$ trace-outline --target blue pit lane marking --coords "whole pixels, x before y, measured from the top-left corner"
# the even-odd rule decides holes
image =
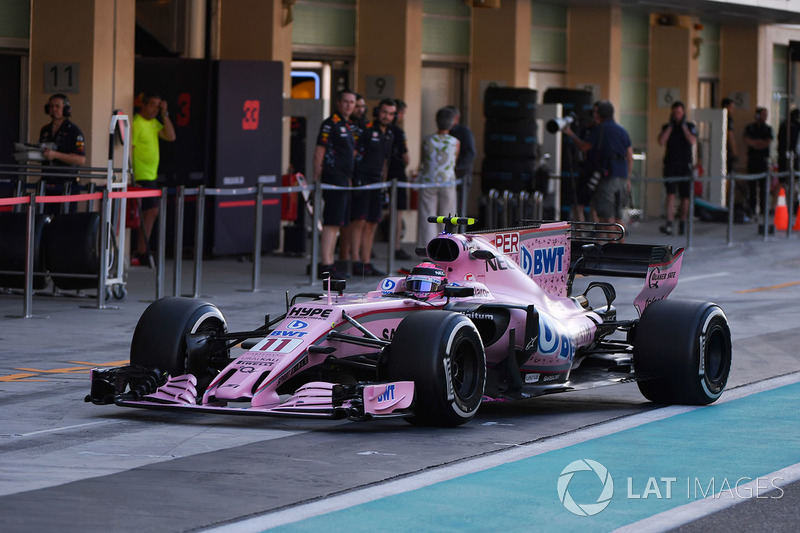
[[[232,525],[229,530],[253,531],[276,525],[278,531],[369,530],[390,526],[396,531],[465,531],[506,530],[512,531],[543,530],[572,531],[598,530],[609,531],[661,514],[662,518],[699,500],[720,498],[773,497],[782,494],[780,481],[765,479],[758,488],[756,479],[800,462],[800,433],[794,410],[785,408],[800,400],[800,384],[796,375],[782,382],[791,384],[734,399],[704,408],[667,408],[653,412],[673,410],[669,418],[654,417],[644,423],[563,447],[554,444],[551,450],[492,466],[482,471],[463,472],[456,477],[404,492],[383,494],[380,486],[358,492],[374,491],[377,499],[345,508],[340,504],[309,517],[298,508],[286,510],[294,519],[279,519],[273,514]],[[568,511],[559,499],[557,483],[568,464],[587,458],[605,467],[613,480],[614,489],[606,507],[591,516],[578,516]],[[604,485],[593,471],[577,471],[566,486],[571,500],[588,509],[600,499]]]

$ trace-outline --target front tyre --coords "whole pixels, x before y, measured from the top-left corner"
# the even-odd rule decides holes
[[[190,333],[223,333],[228,329],[223,315],[214,304],[187,298],[169,297],[157,300],[149,305],[140,318],[135,329],[131,346],[130,365],[151,368],[156,368],[173,376],[191,373],[198,379],[197,392],[203,391],[218,372],[220,364],[227,362],[227,353],[218,354],[219,361],[203,357],[198,360],[190,359],[187,352],[186,335]]]
[[[482,400],[486,377],[485,353],[480,335],[471,321],[461,314],[443,311],[420,311],[411,314],[401,321],[392,340],[388,362],[389,379],[396,381],[409,380],[415,382],[415,414],[407,420],[412,423],[420,425],[453,427],[466,423],[474,416]]]
[[[634,365],[636,374],[648,379],[637,382],[640,390],[647,399],[659,403],[673,403],[695,405],[707,405],[717,400],[726,386],[731,367],[732,355],[730,331],[726,317],[721,308],[711,302],[662,300],[650,304],[643,313],[636,332],[634,348]]]

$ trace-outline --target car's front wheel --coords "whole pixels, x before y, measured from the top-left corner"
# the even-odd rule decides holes
[[[645,309],[637,328],[634,346],[634,372],[644,380],[638,382],[639,389],[646,398],[657,403],[672,403],[696,405],[710,404],[720,397],[728,381],[732,359],[731,336],[726,316],[720,307],[710,302],[662,300],[652,303]]]
[[[227,360],[227,353],[219,355],[219,363],[205,355],[190,357],[187,348],[186,335],[190,333],[224,333],[227,327],[223,315],[214,304],[187,298],[168,297],[157,300],[149,305],[140,318],[135,329],[131,346],[130,361],[132,365],[158,369],[173,376],[191,373],[197,378],[197,391],[202,392],[218,372],[220,364]]]
[[[423,425],[446,426],[458,426],[473,418],[482,400],[486,378],[486,366],[484,349],[479,333],[471,321],[461,314],[444,311],[419,311],[411,314],[400,322],[391,344],[388,362],[389,379],[398,381],[407,380],[415,382],[415,400],[414,415],[408,419],[411,423]]]

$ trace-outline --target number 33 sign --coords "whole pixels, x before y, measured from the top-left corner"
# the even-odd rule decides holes
[[[243,107],[242,130],[257,130],[258,128],[259,119],[260,101],[258,100],[245,100]]]

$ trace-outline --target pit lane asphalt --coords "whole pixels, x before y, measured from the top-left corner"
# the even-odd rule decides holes
[[[88,368],[126,361],[133,327],[155,291],[152,270],[137,268],[130,271],[128,299],[110,303],[119,309],[93,310],[94,300],[35,296],[32,319],[6,318],[22,312],[22,296],[0,294],[0,497],[3,531],[61,530],[66,531],[182,531],[205,528],[361,488],[378,488],[387,480],[402,479],[471,458],[487,456],[530,443],[654,410],[631,384],[498,405],[485,405],[470,424],[449,430],[415,428],[398,419],[361,423],[158,412],[86,404],[81,400],[88,391]],[[800,294],[800,249],[797,238],[776,237],[761,243],[754,225],[736,226],[736,246],[726,247],[724,225],[698,224],[693,245],[684,258],[680,281],[671,298],[704,299],[720,304],[729,318],[734,341],[734,359],[729,388],[800,370],[797,299]],[[227,259],[205,261],[203,296],[219,306],[233,329],[259,326],[266,312],[275,316],[284,310],[284,292],[309,291],[304,259],[266,256],[262,260],[261,293],[241,292],[250,286],[250,263]],[[682,527],[698,531],[702,523],[757,530],[798,523],[797,485],[789,485],[782,500],[750,500]],[[641,287],[641,280],[612,280],[618,292],[617,305],[622,318],[633,317],[632,299]],[[684,245],[684,239],[657,236],[656,221],[632,227],[628,241]],[[758,437],[754,428],[742,427],[741,441],[729,445],[739,449]],[[351,290],[373,289],[378,280],[348,282]],[[555,494],[556,479],[548,486],[530,488],[532,492]],[[475,529],[492,529],[491,508]],[[184,262],[184,291],[190,284],[191,264]],[[414,509],[397,509],[396,523],[401,523]],[[545,516],[534,528],[546,530],[553,523]],[[677,463],[683,462],[682,449],[671,450]],[[714,440],[714,435],[692,435],[686,438]],[[554,516],[568,512],[559,506],[550,510]],[[619,449],[621,457],[637,450]],[[589,281],[578,279],[576,291]]]

